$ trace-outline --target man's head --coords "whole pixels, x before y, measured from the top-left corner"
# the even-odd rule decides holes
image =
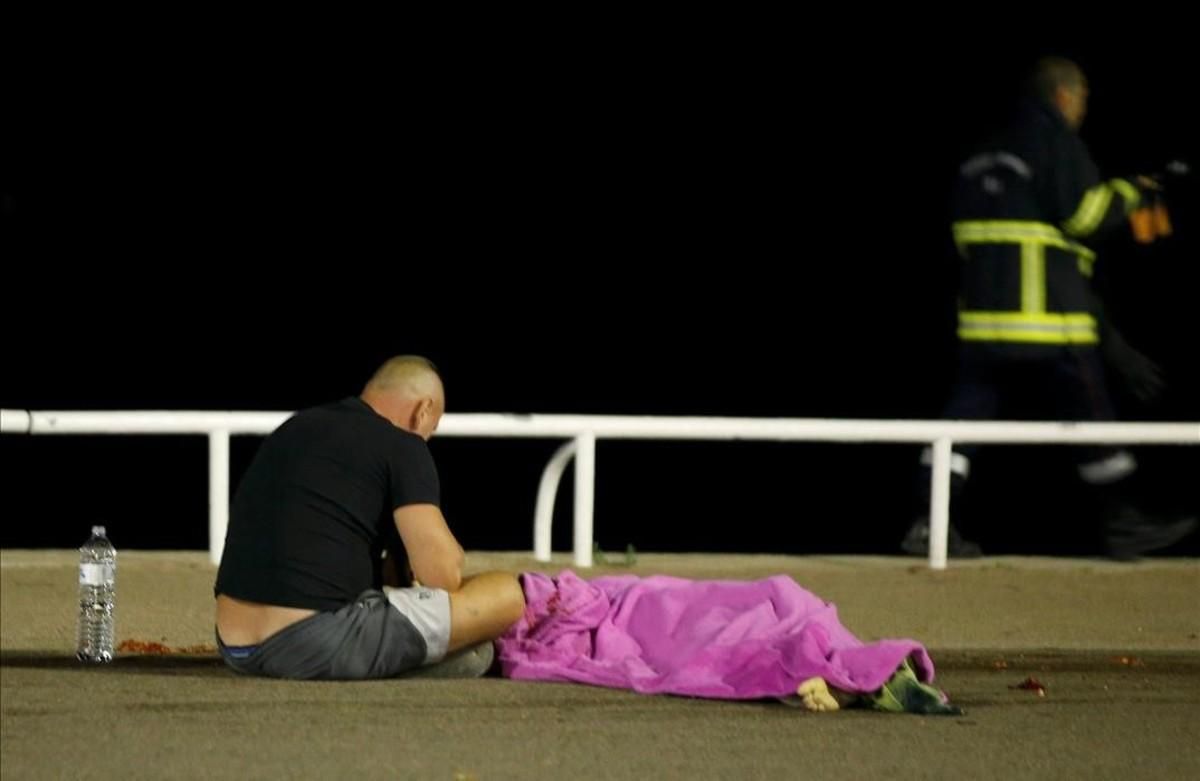
[[[445,409],[444,389],[439,373],[431,361],[420,356],[404,355],[394,357],[385,362],[366,384],[360,397],[378,413],[398,427],[428,440],[436,429]]]
[[[1037,98],[1056,109],[1072,129],[1078,130],[1082,124],[1087,111],[1088,87],[1086,78],[1081,68],[1071,60],[1059,57],[1048,57],[1039,60],[1034,69],[1031,81],[1031,89]]]

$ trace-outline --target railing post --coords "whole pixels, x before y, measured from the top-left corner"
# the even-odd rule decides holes
[[[593,564],[592,555],[593,535],[595,459],[596,438],[594,433],[588,432],[577,436],[575,440],[575,485],[574,508],[574,562],[576,566],[590,568]]]
[[[208,433],[209,445],[209,545],[210,559],[214,565],[220,563],[228,525],[230,497],[229,493],[230,463],[230,435],[228,430],[215,430]]]
[[[540,480],[535,508],[534,531],[534,559],[541,562],[551,561],[552,545],[552,526],[555,501],[561,478],[567,463],[575,453],[577,444],[574,439],[564,444],[556,451],[547,465]]]
[[[0,409],[0,432],[18,434],[32,434],[32,415],[28,410],[8,409]]]
[[[949,528],[951,465],[952,444],[949,438],[944,437],[934,440],[932,449],[930,527],[929,548],[929,564],[932,569],[941,570],[946,569]]]

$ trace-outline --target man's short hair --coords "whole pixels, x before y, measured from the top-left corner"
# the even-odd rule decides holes
[[[390,388],[402,383],[411,384],[413,380],[424,375],[433,375],[440,383],[442,379],[440,371],[432,361],[422,356],[414,355],[401,355],[390,358],[381,365],[367,382],[367,387],[373,387],[382,390]]]
[[[1041,58],[1035,65],[1029,80],[1029,90],[1032,95],[1045,102],[1052,102],[1056,91],[1060,87],[1074,88],[1086,85],[1086,79],[1081,68],[1072,60],[1057,56]]]

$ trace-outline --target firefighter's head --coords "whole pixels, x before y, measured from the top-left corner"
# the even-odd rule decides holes
[[[1081,68],[1071,60],[1059,57],[1046,57],[1037,62],[1032,77],[1031,88],[1036,97],[1058,111],[1070,127],[1077,130],[1082,124],[1086,114],[1088,97],[1088,86],[1086,78]]]

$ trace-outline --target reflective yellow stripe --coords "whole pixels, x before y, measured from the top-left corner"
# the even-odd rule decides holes
[[[952,228],[956,236],[973,243],[979,240],[981,236],[994,237],[1002,237],[1010,241],[1018,241],[1041,238],[1050,240],[1063,239],[1061,231],[1048,223],[1032,221],[1004,220],[979,220],[977,221],[960,221],[953,224]]]
[[[958,331],[959,339],[966,341],[1053,344],[1096,344],[1100,341],[1095,333],[1043,332],[1015,332],[999,329],[980,329],[960,327]]]
[[[1089,232],[1088,225],[1094,216],[1106,190],[1102,184],[1094,188],[1090,189],[1085,192],[1074,214],[1064,222],[1064,227],[1067,232],[1078,235]],[[1111,192],[1108,197],[1111,199]]]
[[[1064,222],[1063,227],[1069,233],[1079,236],[1089,235],[1098,228],[1109,208],[1114,192],[1113,187],[1105,182],[1086,191],[1074,215]]]
[[[1051,246],[1073,252],[1083,259],[1094,260],[1095,256],[1094,252],[1080,244],[1065,237],[1060,230],[1049,224],[1030,221],[991,220],[993,221],[962,221],[954,223],[952,227],[954,238],[960,252],[965,254],[965,247],[972,244],[1021,244],[1027,242],[1035,242],[1043,246]]]
[[[1139,204],[1141,200],[1141,195],[1137,188],[1133,184],[1126,180],[1120,179],[1112,179],[1109,183],[1110,187],[1117,193],[1121,195],[1125,203],[1124,210],[1127,215],[1135,209]]]
[[[1094,344],[1098,342],[1096,322],[1093,316],[1086,313],[1002,312],[962,311],[959,316],[958,334],[960,339],[971,341],[1010,342],[1052,344]]]
[[[1021,244],[1021,307],[1024,312],[1041,312],[1045,310],[1045,259],[1043,246],[1035,242],[1028,241]]]
[[[1094,316],[1088,313],[1049,313],[1001,312],[970,310],[965,310],[959,313],[960,323],[982,326],[1001,326],[1026,323],[1034,325],[1059,327],[1084,328],[1093,328],[1097,325]]]
[[[1093,270],[1094,258],[1089,258],[1079,257],[1077,260],[1077,267],[1080,274],[1090,279],[1093,275]]]

